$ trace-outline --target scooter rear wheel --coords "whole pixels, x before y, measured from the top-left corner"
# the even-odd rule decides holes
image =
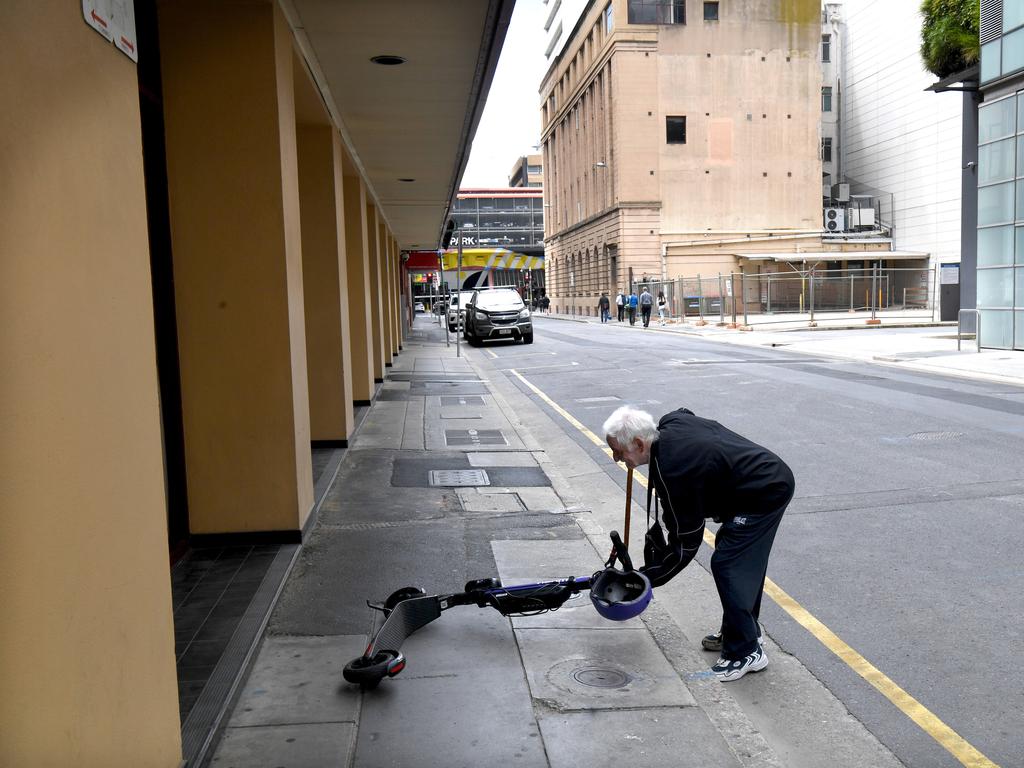
[[[405,666],[405,660],[401,653],[388,650],[380,650],[371,659],[362,656],[352,660],[343,668],[343,678],[350,683],[358,684],[365,690],[375,689],[384,677],[397,675]]]

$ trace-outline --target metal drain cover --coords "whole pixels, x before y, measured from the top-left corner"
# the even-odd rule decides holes
[[[471,429],[467,430],[445,430],[445,443],[450,446],[463,445],[473,446],[478,445],[507,445],[508,443],[501,430],[485,429]]]
[[[472,405],[484,405],[484,401],[481,396],[473,395],[466,395],[462,396],[441,396],[441,405],[444,407],[450,407]]]
[[[490,480],[486,471],[481,469],[459,469],[455,470],[429,470],[429,484],[433,487],[463,487],[490,486]]]
[[[623,671],[615,669],[602,667],[592,667],[588,666],[573,670],[571,675],[574,680],[586,686],[602,688],[620,688],[625,686],[631,681],[631,677]]]

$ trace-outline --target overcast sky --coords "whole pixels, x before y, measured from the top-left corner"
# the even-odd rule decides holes
[[[485,108],[475,136],[469,161],[460,187],[507,187],[509,172],[518,157],[539,151],[533,146],[539,143],[540,125],[539,86],[547,66],[543,51],[547,41],[543,27],[547,6],[540,0],[517,0]]]

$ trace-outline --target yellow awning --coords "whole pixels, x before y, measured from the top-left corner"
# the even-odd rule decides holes
[[[544,256],[532,256],[500,248],[496,249],[464,249],[462,255],[462,267],[473,269],[544,269]],[[450,249],[443,254],[443,269],[448,270],[456,270],[458,254],[456,249]]]

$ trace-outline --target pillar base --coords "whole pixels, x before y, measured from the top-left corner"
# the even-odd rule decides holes
[[[877,318],[870,318],[865,321],[867,326],[868,325],[879,325],[881,324],[881,320]]]

